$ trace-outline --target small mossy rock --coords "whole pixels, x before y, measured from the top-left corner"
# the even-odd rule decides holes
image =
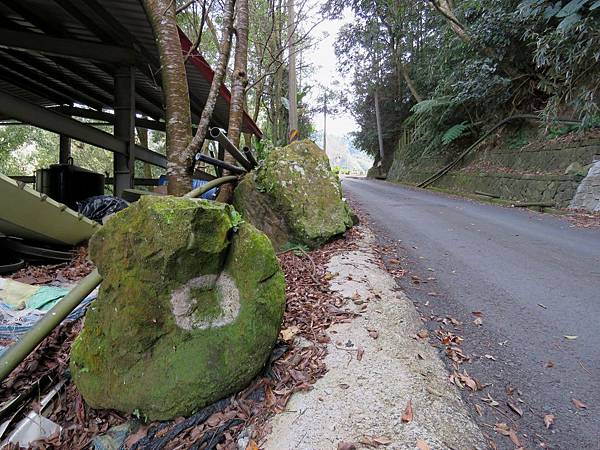
[[[343,233],[353,225],[350,209],[342,198],[342,190],[338,178],[332,173],[327,155],[312,141],[304,140],[273,150],[254,173],[247,176],[239,184],[235,191],[233,204],[243,217],[268,235],[276,248],[280,249],[289,243],[306,245],[312,248],[316,248],[334,237]]]
[[[127,413],[137,413],[150,420],[165,420],[188,415],[209,404],[244,388],[257,374],[267,361],[278,334],[285,305],[285,281],[272,246],[266,235],[247,223],[242,223],[236,231],[231,219],[233,210],[232,206],[201,200],[167,197],[145,196],[125,210],[120,212],[91,238],[90,255],[103,278],[98,298],[86,315],[84,328],[72,347],[70,365],[74,382],[88,404],[96,408],[111,408]]]

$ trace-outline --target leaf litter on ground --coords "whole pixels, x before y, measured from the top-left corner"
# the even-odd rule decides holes
[[[243,429],[251,430],[251,442],[260,443],[269,430],[265,423],[273,415],[284,411],[292,393],[310,390],[313,384],[326,373],[325,359],[329,338],[325,330],[333,324],[350,321],[357,314],[345,308],[347,301],[340,295],[329,290],[328,283],[334,276],[326,271],[326,264],[335,254],[355,250],[361,232],[355,227],[347,232],[344,237],[334,241],[317,250],[303,253],[289,252],[278,255],[286,280],[286,307],[280,339],[267,366],[248,388],[222,402],[221,408],[199,423],[193,420],[181,418],[172,421],[144,424],[131,434],[128,444],[129,449],[156,448],[172,449],[198,446],[202,448],[211,441],[216,450],[233,448]],[[48,418],[63,427],[62,432],[40,442],[41,448],[82,449],[89,447],[94,436],[105,433],[111,427],[130,421],[138,422],[137,418],[109,410],[95,410],[86,405],[74,384],[68,383],[62,394],[55,403]],[[33,385],[44,376],[50,376],[55,380],[66,378],[71,344],[82,328],[83,319],[74,322],[63,324],[39,345],[0,386],[0,402],[8,401]],[[27,267],[13,275],[13,279],[34,284],[41,284],[56,281],[75,282],[89,274],[95,268],[87,258],[87,250],[81,246],[71,264]],[[295,343],[298,335],[306,341],[300,346]],[[356,359],[362,359],[365,350],[360,348]]]

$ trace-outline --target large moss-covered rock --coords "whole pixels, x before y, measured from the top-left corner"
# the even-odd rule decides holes
[[[244,218],[266,233],[271,239],[276,248],[281,248],[290,243],[318,247],[335,236],[343,233],[353,225],[350,210],[342,198],[342,190],[338,179],[331,171],[327,155],[312,141],[304,140],[273,150],[254,173],[246,176],[236,189],[234,196],[234,205]]]
[[[119,213],[94,235],[90,242],[90,255],[103,278],[98,298],[87,314],[83,331],[74,343],[71,354],[72,377],[84,398],[92,407],[110,408],[129,413],[136,412],[154,421],[189,414],[202,407],[245,387],[263,367],[277,338],[285,304],[284,278],[269,239],[250,224],[239,224],[232,206],[207,201],[169,197],[144,196],[141,200]]]

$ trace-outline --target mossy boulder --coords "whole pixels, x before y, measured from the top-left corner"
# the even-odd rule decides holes
[[[254,173],[248,175],[239,184],[235,191],[233,204],[243,217],[268,235],[276,248],[280,249],[289,244],[301,244],[314,248],[343,233],[353,224],[349,207],[343,200],[341,185],[336,175],[332,173],[327,155],[312,141],[304,140],[273,150]]]
[[[103,278],[98,298],[87,312],[83,331],[73,344],[70,363],[73,378],[84,399],[93,407],[114,409],[128,413],[138,413],[151,420],[162,420],[188,415],[208,404],[242,389],[254,378],[267,361],[278,334],[285,305],[285,281],[272,246],[266,235],[247,223],[239,224],[232,206],[201,200],[166,197],[145,196],[129,208],[116,214],[90,241],[90,255]]]

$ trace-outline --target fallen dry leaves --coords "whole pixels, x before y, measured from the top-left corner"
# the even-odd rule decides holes
[[[412,400],[410,399],[407,404],[405,409],[404,412],[401,417],[401,421],[405,423],[409,423],[413,421],[413,411]]]
[[[416,444],[417,449],[420,450],[430,450],[430,449],[429,445],[425,441],[421,439],[417,439]]]
[[[371,448],[375,448],[388,445],[392,443],[392,441],[389,437],[383,436],[378,436],[374,437],[370,436],[364,436],[359,439],[359,443],[366,446]]]
[[[265,370],[248,388],[229,399],[225,406],[197,424],[187,425],[190,420],[181,418],[170,422],[148,424],[132,435],[129,444],[131,449],[154,448],[189,448],[200,442],[213,442],[215,449],[232,449],[241,431],[249,426],[253,430],[250,450],[258,450],[257,443],[269,432],[265,424],[269,417],[284,410],[293,392],[312,390],[312,386],[327,370],[324,361],[329,340],[326,330],[332,324],[348,321],[356,315],[345,308],[346,300],[329,290],[327,281],[334,276],[326,272],[326,264],[333,255],[355,249],[360,233],[355,227],[343,238],[330,243],[318,250],[303,254],[288,252],[278,257],[286,278],[286,308],[280,339]],[[85,404],[73,384],[69,383],[53,407],[49,418],[64,427],[62,433],[46,440],[43,448],[80,449],[88,448],[93,436],[104,433],[111,427],[132,419],[108,410],[94,410]],[[67,369],[71,343],[81,329],[82,320],[62,326],[53,332],[1,385],[0,401],[9,400],[19,393],[32,388],[37,380],[47,376],[55,380],[63,378]],[[50,281],[76,281],[90,273],[93,267],[86,257],[86,251],[82,247],[72,263],[48,266],[28,267],[16,273],[13,278],[21,281],[40,284]],[[302,346],[296,345],[298,335],[304,339]],[[361,360],[365,349],[359,352]],[[350,445],[344,449],[357,448]]]
[[[87,249],[84,245],[74,250],[74,256],[73,260],[67,263],[54,264],[50,265],[29,265],[11,275],[10,278],[16,281],[28,284],[45,284],[51,282],[57,282],[66,284],[76,282],[83,278],[93,271],[94,267],[93,263],[87,258]]]
[[[547,429],[550,429],[552,425],[553,425],[555,420],[555,416],[552,414],[546,414],[544,417],[544,423]]]
[[[458,387],[462,388],[466,386],[472,391],[478,391],[483,389],[485,387],[481,383],[472,377],[465,371],[462,373],[455,371],[450,376],[450,381]]]
[[[586,409],[588,408],[587,404],[586,404],[579,400],[574,398],[570,399],[577,409]]]

